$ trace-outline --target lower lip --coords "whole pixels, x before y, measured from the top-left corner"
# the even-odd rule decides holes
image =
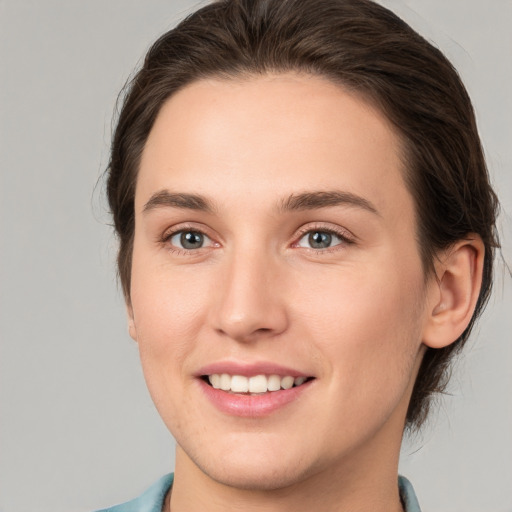
[[[254,418],[267,416],[274,412],[299,399],[304,392],[309,388],[313,381],[308,381],[301,385],[290,389],[251,395],[231,393],[216,389],[209,385],[203,379],[197,379],[203,392],[212,404],[222,412],[230,415],[244,417],[254,417]]]

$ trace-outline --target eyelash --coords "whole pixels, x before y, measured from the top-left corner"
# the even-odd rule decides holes
[[[292,247],[300,247],[299,244],[302,239],[308,234],[313,233],[323,233],[336,236],[341,242],[330,247],[320,249],[311,247],[303,247],[310,252],[314,252],[315,254],[324,255],[341,250],[346,246],[355,244],[355,238],[351,233],[344,229],[331,227],[327,227],[323,225],[309,225],[301,229],[294,238],[296,240],[292,245]]]
[[[164,232],[160,240],[161,243],[172,253],[181,256],[188,256],[197,255],[202,249],[206,249],[209,247],[203,247],[195,249],[186,249],[178,247],[170,243],[171,239],[175,236],[181,233],[198,233],[210,240],[213,244],[218,246],[219,244],[213,241],[212,237],[207,234],[205,229],[200,227],[189,225],[179,225],[171,230]]]
[[[205,229],[196,226],[188,225],[180,225],[170,231],[163,232],[160,242],[172,253],[178,255],[190,256],[199,254],[197,253],[212,246],[219,246],[219,244],[213,240],[213,238],[207,234]],[[291,247],[296,248],[301,247],[299,243],[307,234],[317,232],[336,236],[341,242],[330,247],[324,248],[303,247],[305,249],[316,254],[325,255],[342,249],[342,247],[355,244],[355,237],[345,229],[337,229],[320,225],[309,225],[301,229],[294,237],[295,242],[291,243]],[[186,249],[178,247],[170,243],[171,239],[175,236],[186,232],[193,233],[197,233],[205,237],[211,241],[212,245],[207,247],[202,247],[195,249]]]

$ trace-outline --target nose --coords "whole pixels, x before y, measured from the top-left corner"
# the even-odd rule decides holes
[[[240,251],[231,255],[224,263],[224,267],[219,278],[215,304],[212,311],[212,320],[214,328],[219,334],[240,342],[250,342],[263,338],[272,338],[284,332],[288,326],[288,318],[285,298],[284,277],[277,263],[262,252],[249,254]]]

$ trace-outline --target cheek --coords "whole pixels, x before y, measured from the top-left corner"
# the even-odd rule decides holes
[[[145,344],[161,345],[162,350],[172,345],[174,351],[186,345],[185,341],[191,337],[200,326],[203,319],[207,298],[212,294],[208,294],[208,281],[185,269],[174,271],[165,265],[145,264],[143,258],[137,259],[135,253],[132,274],[132,289],[131,293],[134,316],[138,337]]]
[[[328,372],[333,374],[333,385],[340,385],[341,392],[356,397],[365,393],[367,401],[372,396],[377,403],[385,395],[391,397],[399,395],[408,384],[421,341],[421,308],[423,292],[421,273],[398,266],[401,272],[391,270],[375,272],[346,272],[338,279],[325,279],[326,286],[323,292],[310,299],[296,316],[303,319],[303,327],[316,342],[318,348],[328,362]]]
[[[186,271],[172,272],[164,265],[158,265],[134,252],[132,275],[131,295],[134,323],[142,367],[148,388],[156,405],[165,419],[166,414],[161,406],[173,401],[179,401],[182,394],[170,391],[180,389],[183,384],[187,358],[194,350],[201,330],[204,324],[204,312],[207,308],[205,302],[211,294],[207,293],[205,280],[188,275]]]
[[[180,431],[180,423],[187,420],[187,416],[176,411],[186,411],[184,389],[186,361],[194,347],[198,322],[190,320],[200,320],[191,305],[194,301],[187,294],[174,291],[172,282],[161,277],[152,278],[151,272],[145,270],[139,274],[135,270],[132,280],[132,302],[139,354],[142,368],[147,387],[153,401],[160,415],[171,432]]]

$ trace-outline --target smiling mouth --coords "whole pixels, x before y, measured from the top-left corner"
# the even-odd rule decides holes
[[[294,387],[298,387],[314,378],[301,376],[299,377],[274,375],[266,375],[262,374],[249,377],[240,375],[232,375],[224,373],[222,374],[203,375],[201,378],[212,387],[229,393],[254,395],[252,394],[262,394],[290,389]]]

